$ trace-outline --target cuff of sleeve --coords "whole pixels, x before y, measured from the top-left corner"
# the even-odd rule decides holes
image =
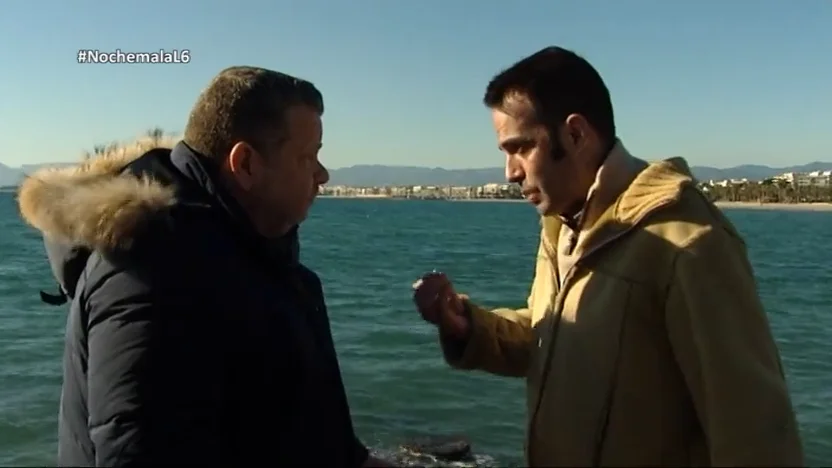
[[[492,318],[491,313],[475,305],[469,299],[464,299],[465,311],[469,319],[470,327],[468,336],[462,339],[451,337],[440,333],[440,341],[445,359],[450,366],[460,369],[473,369],[477,367],[477,359],[480,354],[479,349],[484,341],[488,336]]]

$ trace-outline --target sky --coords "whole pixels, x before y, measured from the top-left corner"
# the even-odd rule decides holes
[[[217,72],[230,65],[262,66],[309,79],[322,90],[325,100],[323,162],[333,169],[362,163],[456,168],[501,166],[504,160],[497,148],[489,113],[481,101],[486,84],[500,70],[546,46],[559,45],[582,54],[598,69],[612,93],[619,136],[632,154],[650,160],[682,155],[693,165],[724,167],[753,163],[780,166],[832,160],[832,0],[771,1],[551,0],[532,1],[456,0],[310,0],[306,1],[132,0],[5,0],[0,18],[0,133],[5,151],[0,162],[11,165],[78,160],[80,152],[101,143],[128,140],[155,126],[181,133],[197,95]],[[78,49],[135,52],[189,50],[191,61],[186,64],[78,64]]]

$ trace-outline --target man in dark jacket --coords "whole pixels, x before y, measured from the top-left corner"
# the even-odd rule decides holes
[[[317,158],[321,147],[323,103],[321,93],[309,82],[269,70],[235,66],[220,73],[201,94],[189,118],[183,140],[172,148],[153,140],[115,148],[74,168],[38,172],[21,184],[19,206],[25,220],[44,234],[54,271],[64,293],[72,299],[67,326],[59,426],[58,464],[62,466],[131,466],[270,463],[274,466],[382,466],[355,437],[318,276],[298,262],[298,228],[328,174]]]

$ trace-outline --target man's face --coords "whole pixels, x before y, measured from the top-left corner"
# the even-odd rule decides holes
[[[576,202],[584,196],[576,179],[577,172],[575,165],[577,157],[570,148],[564,148],[555,134],[551,135],[544,125],[538,123],[531,105],[525,102],[514,102],[508,112],[498,109],[492,109],[492,119],[497,135],[499,148],[506,156],[506,180],[520,184],[524,198],[534,205],[540,215],[569,214]]]
[[[252,158],[251,173],[251,184],[248,191],[251,204],[255,206],[261,228],[277,234],[283,232],[304,220],[318,192],[319,186],[329,181],[329,173],[317,158],[322,145],[322,123],[320,115],[313,109],[306,106],[295,106],[287,111],[286,116],[285,139],[279,144],[273,144],[261,154]]]

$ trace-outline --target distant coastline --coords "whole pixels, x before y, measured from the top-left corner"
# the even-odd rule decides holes
[[[321,194],[317,197],[327,199],[371,199],[376,200],[380,199],[393,200],[437,200],[459,202],[524,202],[525,200],[521,198],[472,198],[438,197],[396,196],[384,194],[367,194],[345,195],[337,195]]]
[[[828,202],[808,202],[790,203],[768,202],[734,201],[718,201],[713,202],[720,208],[737,209],[735,208],[748,209],[779,210],[814,211],[828,211],[832,212],[832,203]],[[524,202],[525,200],[521,198],[433,198],[401,197],[382,194],[333,195],[325,194],[320,194],[319,198],[338,199],[374,199],[403,200],[441,200],[459,202],[507,202],[511,203]],[[17,191],[17,186],[1,186],[0,193],[13,193]]]
[[[742,209],[799,211],[832,212],[832,202],[800,202],[792,203],[770,202],[735,201],[724,201],[718,200],[714,202],[716,206],[722,209]],[[516,203],[526,201],[521,198],[466,198],[444,197],[411,197],[395,196],[384,194],[368,194],[340,195],[320,194],[319,198],[338,199],[355,199],[376,200],[380,199],[395,200],[440,200],[458,202]],[[0,193],[16,193],[17,186],[0,186]]]
[[[719,201],[715,201],[714,204],[721,209],[747,209],[772,210],[815,211],[832,212],[832,203],[826,202],[811,202],[789,203],[767,202]],[[373,199],[402,200],[439,200],[457,202],[506,202],[511,203],[524,202],[524,199],[508,198],[454,198],[450,197],[436,198],[402,197],[392,196],[384,194],[358,194],[356,195],[320,195],[319,198],[338,199]]]
[[[790,203],[746,202],[715,201],[715,205],[722,209],[745,209],[768,210],[817,211],[815,212],[832,212],[832,203],[824,202],[813,202]]]
[[[319,198],[340,199],[403,199],[400,197],[393,197],[389,195],[383,194],[367,194],[345,195],[341,195],[319,194],[318,196]]]

